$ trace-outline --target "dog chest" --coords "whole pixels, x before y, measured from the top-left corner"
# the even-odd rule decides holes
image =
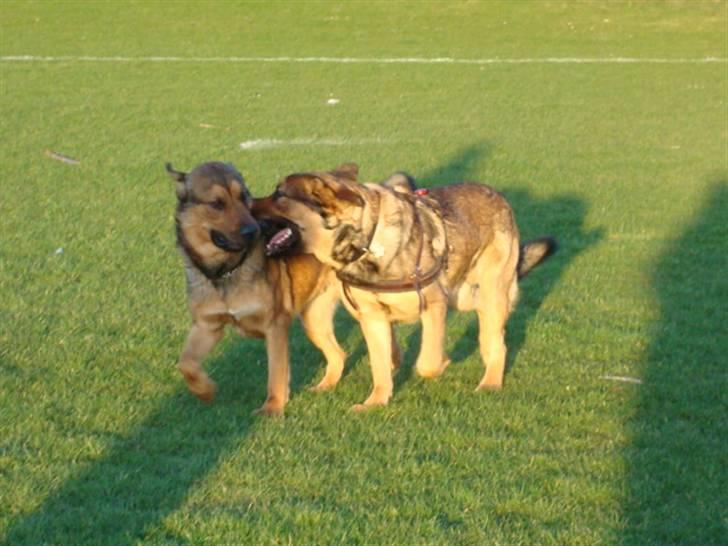
[[[257,301],[247,301],[245,302],[237,303],[229,306],[228,312],[237,322],[247,317],[258,315],[263,309],[263,305]]]
[[[228,312],[238,333],[245,337],[265,337],[266,324],[265,317],[265,306],[260,302],[251,301],[229,307]]]

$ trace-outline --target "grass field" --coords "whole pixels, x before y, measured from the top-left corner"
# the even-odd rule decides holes
[[[728,544],[728,6],[725,2],[307,2],[303,3],[33,2],[0,2],[0,405],[0,542],[10,544],[412,544],[574,545]],[[341,309],[336,333],[349,355],[345,378],[334,392],[318,395],[305,390],[322,375],[323,360],[297,327],[292,332],[293,395],[284,420],[268,420],[250,415],[265,397],[266,359],[262,342],[228,336],[206,363],[220,390],[217,402],[206,407],[188,394],[175,366],[188,327],[183,272],[173,239],[174,192],[163,168],[165,160],[184,170],[211,159],[230,160],[243,172],[254,194],[267,194],[284,174],[356,160],[367,180],[377,180],[405,168],[427,185],[470,179],[486,182],[503,191],[513,204],[524,239],[550,232],[562,243],[559,254],[523,282],[521,302],[508,328],[509,367],[503,392],[474,394],[481,372],[474,316],[453,313],[448,320],[448,351],[454,362],[440,380],[422,381],[413,370],[420,328],[405,324],[397,331],[407,356],[389,407],[359,416],[348,409],[365,398],[372,380],[359,327]],[[372,63],[371,59],[481,59],[481,63]],[[281,57],[355,58],[369,62],[284,61]],[[45,149],[78,158],[77,166],[52,160]],[[274,140],[268,147],[241,149],[240,142]],[[199,58],[193,62],[148,57]]]

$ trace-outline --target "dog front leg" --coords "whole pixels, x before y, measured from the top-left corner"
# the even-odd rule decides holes
[[[339,381],[343,373],[346,354],[339,345],[335,337],[333,321],[339,294],[336,286],[332,286],[308,306],[301,314],[301,320],[306,334],[313,344],[321,350],[325,357],[327,362],[324,378],[311,390],[315,391],[324,391],[334,388]]]
[[[209,323],[202,321],[195,321],[192,326],[187,338],[186,344],[179,358],[178,367],[185,379],[190,392],[205,402],[211,402],[214,398],[216,390],[216,385],[203,370],[201,361],[214,347],[223,335],[223,328],[221,324]]]
[[[266,334],[265,340],[268,358],[268,375],[267,398],[265,403],[255,412],[262,415],[271,416],[282,416],[289,397],[290,372],[289,367],[289,342],[288,338],[289,322],[282,320],[270,326]]]
[[[373,382],[373,388],[370,395],[363,404],[357,404],[353,408],[356,412],[376,406],[386,405],[391,397],[393,389],[392,372],[393,363],[392,358],[392,329],[389,321],[383,317],[365,317],[360,322],[361,327],[368,349]]]

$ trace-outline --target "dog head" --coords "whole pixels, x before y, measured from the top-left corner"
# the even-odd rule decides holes
[[[178,245],[186,252],[193,264],[209,278],[215,279],[233,270],[242,263],[258,239],[261,230],[250,210],[253,200],[240,173],[230,164],[218,162],[208,162],[198,166],[188,173],[177,171],[167,164],[167,171],[175,183],[178,202],[175,216]]]
[[[265,198],[256,200],[252,209],[262,224],[275,226],[269,232],[266,228],[266,253],[270,256],[284,255],[294,250],[313,254],[324,263],[343,262],[352,259],[351,252],[359,252],[367,244],[363,234],[357,232],[365,202],[365,189],[357,182],[358,166],[354,164],[345,164],[327,172],[298,173],[290,175],[280,182],[273,194]],[[341,256],[341,246],[349,248]]]

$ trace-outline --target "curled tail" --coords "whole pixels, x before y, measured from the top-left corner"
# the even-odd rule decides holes
[[[535,267],[537,266],[554,253],[558,247],[556,240],[551,235],[533,240],[521,245],[518,265],[517,268],[518,279],[522,278]]]

